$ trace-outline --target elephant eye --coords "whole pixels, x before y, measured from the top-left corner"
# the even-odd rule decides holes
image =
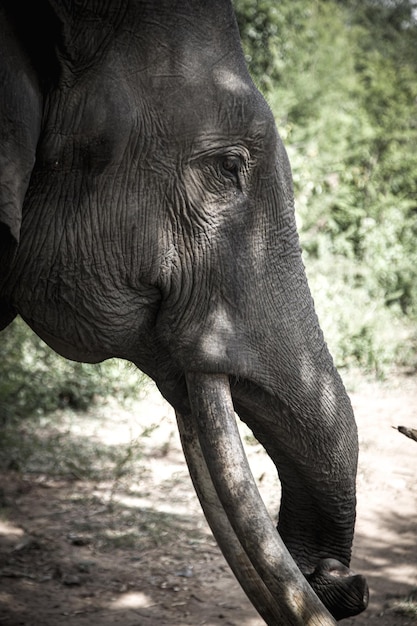
[[[206,185],[211,183],[219,188],[225,188],[230,191],[234,188],[240,191],[244,191],[246,186],[246,181],[248,174],[250,158],[248,152],[231,147],[222,151],[211,151],[199,158],[197,162],[206,174]]]
[[[234,178],[237,182],[239,178],[239,174],[241,163],[240,158],[236,156],[224,156],[221,161],[221,169],[223,174],[229,178]]]
[[[224,155],[220,161],[220,172],[223,178],[231,181],[238,190],[243,191],[245,184],[245,165],[244,167],[245,162],[242,156],[234,154],[236,155]]]

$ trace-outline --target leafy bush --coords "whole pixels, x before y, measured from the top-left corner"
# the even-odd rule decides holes
[[[417,340],[414,323],[405,322],[400,310],[386,308],[384,302],[383,293],[380,287],[376,285],[372,269],[365,266],[358,267],[354,261],[330,253],[317,259],[310,259],[307,264],[307,270],[310,286],[315,300],[316,308],[325,337],[338,368],[359,368],[364,372],[378,378],[384,378],[388,370],[394,363],[400,366],[417,366],[416,354]],[[373,282],[376,287],[372,296],[370,286]]]
[[[417,317],[417,150],[417,63],[415,2],[404,0],[383,3],[372,0],[340,0],[283,2],[278,5],[271,0],[235,0],[239,25],[250,70],[269,101],[288,150],[293,170],[297,216],[311,286],[325,331],[339,365],[357,364],[380,373],[391,363],[416,365],[413,329]]]
[[[72,362],[61,357],[54,352],[31,331],[21,319],[17,319],[2,332],[0,346],[0,420],[24,417],[43,414],[68,405],[75,409],[84,410],[98,397],[113,395],[122,400],[137,395],[144,386],[146,377],[132,366],[120,360],[114,359],[95,365]]]

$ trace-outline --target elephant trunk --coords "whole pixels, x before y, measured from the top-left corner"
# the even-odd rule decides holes
[[[193,481],[207,519],[224,554],[241,585],[262,617],[268,625],[330,626],[336,623],[322,604],[298,569],[278,534],[261,498],[251,473],[236,425],[228,377],[224,375],[202,374],[191,372],[186,375],[192,414],[187,416],[177,415],[184,451]]]

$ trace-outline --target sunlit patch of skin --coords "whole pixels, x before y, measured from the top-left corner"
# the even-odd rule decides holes
[[[251,91],[247,81],[242,79],[240,75],[232,71],[220,68],[213,71],[213,76],[214,84],[219,86],[233,94],[240,95],[249,94]]]

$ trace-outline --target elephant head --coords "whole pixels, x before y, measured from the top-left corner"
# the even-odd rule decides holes
[[[324,342],[306,280],[295,223],[290,167],[270,110],[247,73],[232,7],[227,0],[153,0],[38,0],[5,0],[0,6],[2,97],[0,101],[0,328],[19,314],[54,350],[71,359],[94,362],[115,356],[132,361],[152,378],[176,411],[187,461],[205,513],[222,548],[240,582],[268,624],[333,624],[311,587],[337,620],[364,610],[368,595],[364,579],[349,570],[355,515],[355,481],[357,458],[357,435],[350,402]],[[236,433],[234,411],[248,424],[276,465],[283,487],[277,533],[258,496]]]

